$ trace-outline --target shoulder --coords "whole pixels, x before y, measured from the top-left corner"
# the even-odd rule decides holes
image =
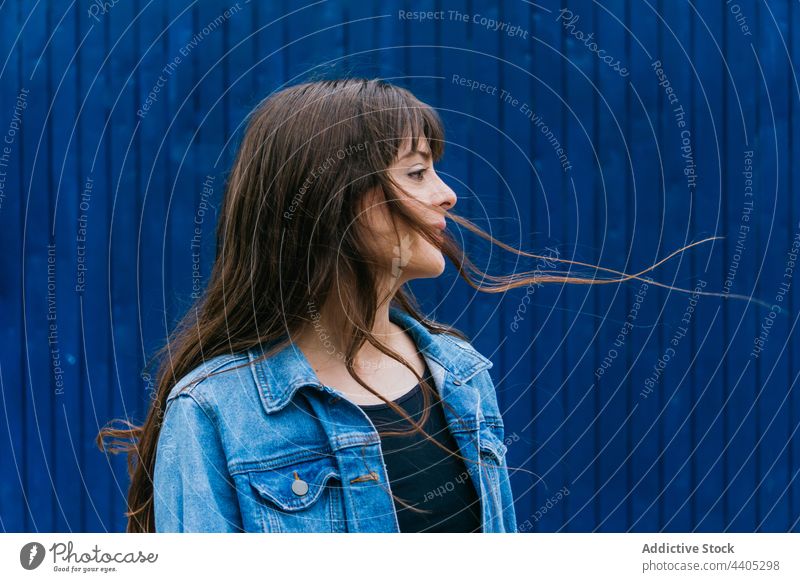
[[[250,370],[248,353],[220,355],[209,359],[194,368],[179,379],[170,391],[166,399],[167,405],[180,396],[189,396],[200,403],[210,400],[216,400],[217,393],[221,389],[225,389],[233,383],[241,385],[243,378],[247,378],[252,375]]]
[[[477,388],[481,398],[483,412],[486,419],[502,426],[502,420],[499,408],[495,384],[489,371],[493,366],[493,362],[483,354],[469,341],[449,333],[443,333],[437,335],[444,346],[448,346],[450,358],[458,358],[465,362],[465,366],[472,372],[467,373],[469,384]]]
[[[436,334],[435,337],[440,338],[447,346],[466,353],[469,357],[474,358],[481,363],[481,368],[489,369],[493,366],[493,362],[488,358],[476,349],[470,341],[461,338],[451,333],[445,333]]]

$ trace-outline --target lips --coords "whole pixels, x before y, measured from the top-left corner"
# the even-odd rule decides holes
[[[444,238],[443,234],[444,230],[446,227],[446,223],[442,222],[435,225],[434,226],[442,232],[440,232],[435,234],[434,236],[435,238],[440,244],[443,243]]]

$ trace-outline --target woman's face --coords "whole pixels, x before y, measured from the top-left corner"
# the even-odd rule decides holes
[[[437,277],[443,272],[445,265],[444,258],[440,250],[421,235],[398,220],[396,229],[392,222],[387,204],[376,191],[367,196],[364,211],[374,239],[377,254],[384,262],[395,286],[411,279]],[[425,138],[420,138],[417,151],[411,151],[411,140],[407,140],[399,151],[397,160],[387,169],[393,179],[408,196],[400,199],[424,222],[443,230],[446,224],[442,210],[449,210],[455,205],[457,198],[451,188],[441,180],[434,169],[429,147]]]

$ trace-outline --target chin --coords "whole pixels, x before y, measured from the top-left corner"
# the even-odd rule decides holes
[[[445,271],[445,259],[441,252],[436,249],[432,249],[426,253],[425,257],[420,257],[421,260],[415,262],[412,268],[407,270],[409,279],[432,278],[438,277]]]
[[[443,254],[439,248],[425,241],[420,241],[411,251],[409,256],[410,260],[403,268],[403,279],[407,281],[415,279],[434,278],[439,277],[445,271],[445,259]]]

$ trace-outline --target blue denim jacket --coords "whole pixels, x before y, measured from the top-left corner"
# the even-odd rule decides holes
[[[322,385],[301,350],[291,345],[266,360],[255,361],[261,351],[213,358],[181,379],[169,394],[153,474],[156,531],[339,532],[400,532],[378,434],[368,415],[333,388]],[[483,532],[516,532],[516,520],[506,461],[504,430],[493,383],[488,371],[493,364],[465,341],[448,334],[432,334],[407,313],[393,306],[389,318],[409,332],[425,359],[440,396],[457,414],[445,407],[446,420],[463,456],[482,465],[469,464],[463,478],[472,481],[481,500]],[[194,378],[228,369],[232,370],[189,385]],[[446,491],[432,491],[430,495],[446,495]]]

